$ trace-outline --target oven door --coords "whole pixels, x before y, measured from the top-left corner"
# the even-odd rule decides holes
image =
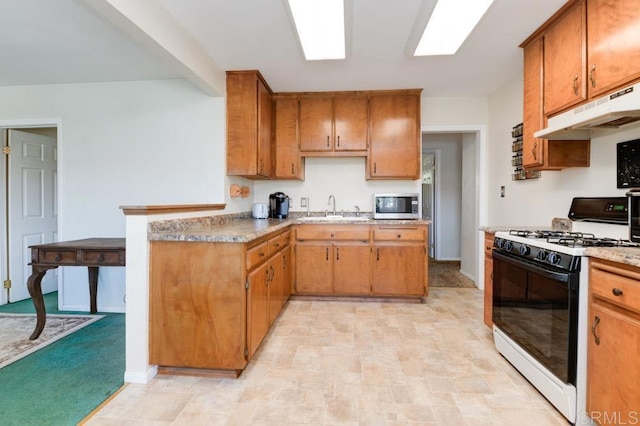
[[[493,322],[499,329],[564,383],[576,384],[577,329],[578,287],[579,272],[559,271],[552,267],[513,257],[494,250],[493,255]]]

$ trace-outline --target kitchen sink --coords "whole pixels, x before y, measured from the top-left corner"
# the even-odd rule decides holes
[[[296,220],[303,222],[334,222],[338,221],[351,222],[359,222],[368,221],[372,220],[368,217],[343,216],[337,216],[330,215],[332,216],[318,216],[312,217],[314,216],[304,217],[299,218]]]

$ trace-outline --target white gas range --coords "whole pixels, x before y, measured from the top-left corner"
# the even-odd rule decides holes
[[[588,320],[588,257],[584,255],[587,247],[638,246],[628,240],[627,198],[623,197],[607,198],[574,198],[568,217],[575,220],[571,232],[513,230],[495,233],[493,256],[493,307],[494,339],[497,350],[515,367],[572,423],[589,422],[588,416],[582,415],[586,410],[586,380]]]

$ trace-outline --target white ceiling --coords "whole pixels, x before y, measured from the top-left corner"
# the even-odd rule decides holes
[[[435,4],[435,0],[347,0],[348,28],[347,59],[342,61],[305,61],[297,42],[283,0],[127,0],[142,6],[150,2],[163,6],[195,43],[199,43],[210,58],[221,69],[259,69],[275,92],[422,88],[424,96],[486,96],[521,73],[522,54],[518,45],[561,6],[566,0],[497,0],[455,56],[413,58],[410,54],[422,28]],[[183,77],[184,73],[175,63],[126,34],[98,11],[88,6],[94,0],[0,0],[0,86],[116,81]]]

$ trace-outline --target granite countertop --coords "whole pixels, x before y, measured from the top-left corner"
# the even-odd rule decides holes
[[[589,247],[585,249],[585,255],[590,257],[602,259],[637,267],[640,267],[640,248],[634,247]]]
[[[333,219],[328,221],[321,216],[310,217],[302,216],[285,219],[254,219],[248,214],[242,214],[206,217],[190,219],[179,219],[149,223],[148,239],[152,241],[189,241],[212,242],[249,242],[261,237],[280,230],[294,224],[327,224],[398,225],[425,225],[430,221],[420,220],[376,220],[369,218],[368,220],[354,219],[347,216],[342,219]]]

